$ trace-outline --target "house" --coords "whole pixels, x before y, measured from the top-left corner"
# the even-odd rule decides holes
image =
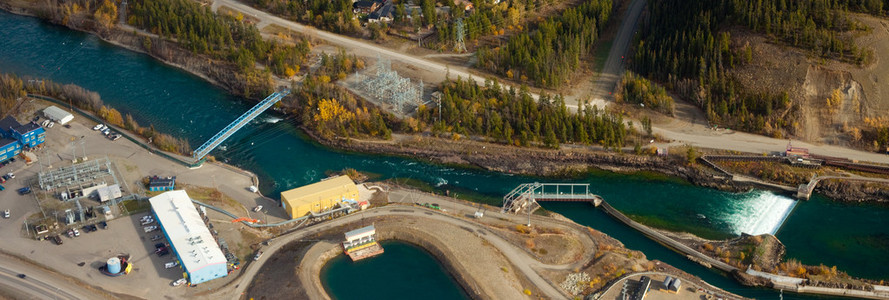
[[[380,7],[380,3],[375,1],[369,0],[361,0],[353,3],[353,13],[358,14],[369,14],[371,13]]]
[[[388,23],[392,21],[392,15],[394,11],[394,7],[391,0],[387,0],[380,8],[374,11],[368,15],[368,23],[374,23],[379,22]]]
[[[149,178],[149,191],[170,191],[174,190],[176,177],[175,176],[169,177],[163,177],[153,176]]]

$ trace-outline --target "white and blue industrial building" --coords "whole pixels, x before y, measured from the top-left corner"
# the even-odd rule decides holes
[[[183,276],[193,285],[227,276],[228,272],[227,260],[194,204],[184,190],[177,190],[165,192],[149,199],[154,214],[158,223],[169,243],[184,272]]]
[[[32,122],[24,124],[21,124],[12,117],[8,116],[0,121],[0,162],[5,161],[19,154],[22,149],[26,149],[33,148],[45,142],[45,130],[39,125]]]

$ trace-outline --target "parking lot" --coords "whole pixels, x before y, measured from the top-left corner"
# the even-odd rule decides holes
[[[172,253],[162,257],[155,255],[155,244],[163,241],[150,241],[153,235],[162,235],[161,230],[145,234],[139,220],[147,211],[131,216],[119,217],[115,209],[115,218],[107,222],[109,228],[85,233],[81,224],[76,226],[81,236],[73,238],[61,234],[62,245],[56,245],[49,240],[39,241],[29,238],[23,229],[25,220],[30,216],[42,215],[35,196],[38,192],[20,196],[16,190],[34,182],[39,171],[69,165],[72,159],[87,156],[91,160],[107,157],[111,160],[125,194],[145,192],[142,179],[150,175],[177,176],[179,182],[206,187],[218,187],[222,192],[236,200],[246,208],[240,214],[269,222],[281,220],[276,216],[285,213],[272,202],[262,198],[246,189],[253,184],[250,177],[242,173],[209,163],[199,168],[190,169],[146,151],[136,144],[124,138],[113,141],[93,129],[96,124],[75,116],[69,127],[57,125],[46,129],[46,142],[41,149],[34,151],[40,161],[27,167],[21,158],[0,169],[0,174],[12,172],[17,176],[2,185],[7,189],[0,192],[0,212],[10,208],[11,215],[9,219],[0,218],[0,236],[5,242],[0,244],[3,250],[109,291],[128,294],[147,299],[164,298],[182,298],[226,284],[233,276],[201,284],[197,287],[172,287],[171,282],[182,277],[182,271],[179,267],[165,269],[164,264],[175,260]],[[97,271],[109,258],[123,254],[130,255],[135,269],[128,275],[110,278]],[[231,245],[240,245],[241,224],[232,224],[226,216],[211,214],[211,219],[216,219],[217,228]],[[33,118],[35,112],[44,107],[37,101],[24,104],[21,120]],[[267,217],[264,212],[248,211],[257,205],[263,205],[271,215]],[[84,206],[99,206],[96,200],[86,199],[81,201]]]

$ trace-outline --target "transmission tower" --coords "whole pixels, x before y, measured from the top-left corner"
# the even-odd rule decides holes
[[[455,50],[458,52],[466,52],[466,49],[464,41],[465,30],[463,20],[462,18],[458,18],[456,22],[456,39]]]
[[[126,24],[127,22],[126,18],[127,4],[127,0],[123,0],[121,4],[120,10],[120,14],[119,18],[120,18],[119,22],[122,24]]]

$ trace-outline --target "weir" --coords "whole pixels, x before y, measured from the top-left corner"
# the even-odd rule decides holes
[[[240,116],[198,148],[193,153],[193,157],[197,164],[211,151],[217,147],[228,138],[263,112],[286,96],[290,94],[290,89],[284,89],[284,90],[276,92],[270,95],[262,101]]]

